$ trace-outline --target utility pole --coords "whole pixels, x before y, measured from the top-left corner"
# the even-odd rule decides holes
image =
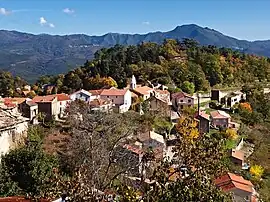
[[[198,108],[198,119],[200,116],[200,99],[199,92],[197,92]],[[200,133],[201,130],[201,122],[199,118],[199,129],[198,127]]]

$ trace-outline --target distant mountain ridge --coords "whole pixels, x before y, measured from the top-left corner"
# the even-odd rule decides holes
[[[250,53],[270,57],[270,40],[252,42],[245,40],[240,40],[223,34],[213,29],[208,28],[204,28],[194,24],[178,26],[173,30],[166,32],[153,32],[145,34],[126,34],[110,33],[100,36],[90,36],[83,34],[63,35],[65,36],[43,34],[37,35],[12,31],[0,30],[0,69],[6,70],[23,77],[29,81],[32,81],[38,77],[45,74],[57,74],[66,72],[72,68],[83,64],[88,59],[92,59],[96,51],[101,48],[113,46],[117,44],[128,45],[134,45],[143,42],[152,42],[161,43],[168,38],[180,40],[184,38],[191,38],[196,40],[202,45],[214,45],[218,47],[226,47],[240,50],[246,53]]]

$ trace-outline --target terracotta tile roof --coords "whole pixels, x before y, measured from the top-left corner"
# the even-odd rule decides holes
[[[89,90],[90,93],[95,96],[98,95],[100,95],[104,89],[99,89],[97,90]]]
[[[196,118],[197,118],[198,120],[199,116],[204,118],[205,119],[210,120],[210,115],[206,114],[204,111],[200,111],[199,115],[198,117],[198,112],[196,112],[195,117]]]
[[[231,154],[230,155],[235,158],[240,160],[244,161],[244,152],[243,152],[239,150],[232,149],[231,152]]]
[[[138,147],[126,144],[122,147],[132,152],[141,155],[139,154],[143,154],[143,151],[139,148]]]
[[[172,96],[172,98],[177,98],[178,99],[187,97],[190,98],[195,99],[191,96],[193,95],[190,95],[184,92],[176,92],[178,93],[173,93]]]
[[[27,98],[14,97],[16,98],[3,98],[4,102],[7,103],[12,103],[19,104],[23,103],[26,99]]]
[[[253,185],[250,181],[246,180],[241,176],[236,175],[232,173],[227,173],[227,174],[220,177],[215,180],[215,182],[216,186],[217,186],[223,190],[223,191],[228,192],[232,191],[234,189],[239,189],[246,192],[253,193]]]
[[[89,102],[90,106],[97,107],[108,104],[111,102],[109,100],[99,99],[95,99],[91,101],[90,100],[90,104]]]
[[[160,94],[166,94],[166,95],[170,94],[170,92],[166,90],[164,90],[156,89],[155,91]]]
[[[231,118],[231,116],[225,112],[220,110],[218,110],[216,111],[210,112],[212,118],[216,119],[220,119]]]
[[[32,99],[33,102],[38,103],[49,103],[53,101],[54,101],[54,99],[58,96],[54,95],[48,95],[46,96],[37,96]]]
[[[121,96],[125,95],[128,90],[129,89],[121,89],[112,88],[108,89],[103,89],[103,90],[100,95],[107,96]]]
[[[61,93],[63,94],[56,94],[58,102],[59,101],[66,101],[71,100],[69,96],[67,94]]]
[[[143,87],[138,87],[134,89],[135,92],[140,94],[143,95],[147,95],[154,91],[153,89],[147,86],[141,86]]]

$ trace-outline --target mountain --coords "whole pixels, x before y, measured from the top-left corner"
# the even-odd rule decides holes
[[[266,56],[270,56],[270,40],[264,41],[256,41],[252,42],[244,40],[239,40],[235,38],[227,36],[213,29],[208,28],[204,28],[194,24],[178,26],[173,30],[166,32],[154,32],[146,34],[127,34],[109,33],[102,36],[90,36],[82,34],[66,35],[62,36],[56,35],[50,35],[44,34],[36,35],[14,31],[0,30],[0,69],[9,71],[24,78],[29,81],[34,81],[38,77],[45,74],[57,74],[66,72],[72,68],[83,64],[88,59],[92,59],[96,51],[103,47],[109,47],[116,44],[129,45],[134,45],[143,42],[152,42],[161,43],[168,38],[176,39],[180,40],[184,38],[191,38],[196,40],[203,45],[214,45],[220,47],[226,47],[240,50],[249,53]]]

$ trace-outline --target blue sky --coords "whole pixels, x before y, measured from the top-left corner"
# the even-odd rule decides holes
[[[79,33],[83,33],[91,35],[101,35],[109,32],[130,33],[145,33],[155,31],[167,31],[173,29],[178,25],[194,23],[204,27],[206,26],[218,30],[225,34],[242,39],[254,40],[261,39],[270,39],[270,25],[269,27],[270,15],[268,14],[270,7],[270,0],[0,0],[0,29],[16,30],[25,32],[36,33],[62,34]]]

